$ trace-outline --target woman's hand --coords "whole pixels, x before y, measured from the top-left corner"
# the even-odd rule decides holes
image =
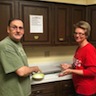
[[[64,70],[71,68],[72,68],[72,64],[71,64],[63,63],[65,64],[61,64],[61,68]]]
[[[72,74],[72,70],[74,69],[67,69],[65,70],[60,73],[59,72],[59,77],[67,75]]]
[[[75,73],[74,74],[82,75],[83,76],[84,75],[83,70],[70,69],[67,69],[65,70],[58,74],[60,75],[58,75],[59,77],[67,75]]]

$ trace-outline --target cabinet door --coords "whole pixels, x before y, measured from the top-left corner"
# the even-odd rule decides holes
[[[87,18],[91,26],[91,31],[89,39],[90,42],[96,46],[96,5],[90,5],[92,6],[88,6],[87,9]]]
[[[71,19],[70,20],[69,13],[69,6],[71,5],[60,4],[56,4],[55,7],[55,14],[54,12],[55,16],[54,14],[55,20],[55,28],[54,26],[55,30],[54,28],[55,32],[54,30],[55,34],[55,45],[68,45],[69,43],[69,24],[68,24]]]
[[[32,85],[32,91],[31,95],[34,96],[56,96],[56,92],[55,89],[56,91],[55,84],[56,83],[46,83],[44,84]]]
[[[62,81],[62,88],[63,96],[67,96],[65,95],[70,96],[75,96],[75,91],[72,80],[64,80],[66,81]]]
[[[55,81],[56,91],[56,96],[66,96],[68,95],[63,95],[63,91],[62,93],[63,89],[62,91],[63,86],[62,88],[62,82],[64,81],[57,81],[56,83]]]
[[[75,96],[75,92],[72,80],[62,80],[64,81],[59,81],[48,83],[42,84],[32,85],[32,92],[30,96]]]
[[[52,8],[51,4],[46,3],[42,2],[37,2],[29,1],[27,2],[21,1],[19,2],[20,10],[20,17],[24,20],[25,28],[25,34],[23,40],[23,44],[28,45],[32,45],[30,44],[35,45],[47,45],[51,44],[51,39],[52,39],[51,37],[52,30],[53,26],[52,28],[53,23],[52,25],[51,12],[51,8],[52,10],[51,6]]]
[[[54,26],[55,30],[55,45],[71,45],[76,44],[75,39],[74,41],[73,33],[74,29],[73,28],[73,24],[74,24],[81,20],[85,20],[85,13],[86,15],[85,11],[86,13],[85,9],[86,10],[85,6],[80,5],[82,6],[77,5],[79,6],[74,5],[66,4],[68,5],[64,4],[56,4],[55,7],[55,17],[54,15],[55,19],[55,28]]]
[[[86,7],[81,5],[72,5],[71,9],[72,9],[70,13],[72,14],[70,14],[71,18],[70,16],[71,20],[70,25],[71,23],[70,27],[71,25],[70,30],[70,41],[71,45],[77,44],[76,43],[73,36],[74,28],[74,26],[73,25],[80,21],[85,20],[86,20],[85,16],[86,18]]]
[[[2,1],[4,0],[0,1],[0,40],[2,40],[4,38],[8,35],[7,32],[7,28],[8,20],[13,17],[14,17],[14,2],[12,1]]]

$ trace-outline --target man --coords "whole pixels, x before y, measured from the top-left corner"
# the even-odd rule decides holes
[[[28,67],[28,64],[26,55],[24,51],[20,42],[21,39],[24,33],[24,26],[22,20],[21,20],[17,18],[18,19],[13,19],[9,20],[8,26],[7,29],[8,35],[5,39],[0,42],[0,96],[29,96],[31,92],[30,78],[29,75],[33,72],[35,72],[40,71],[38,67],[36,66],[32,67]]]
[[[74,36],[75,39],[78,44],[78,48],[76,50],[74,57],[73,64],[61,64],[61,66],[63,70],[59,75],[60,76],[66,75],[68,74],[72,74],[72,78],[73,80],[74,86],[76,90],[77,95],[75,96],[96,96],[95,94],[96,92],[96,50],[92,44],[88,42],[88,40],[87,39],[90,34],[91,27],[90,26],[88,22],[84,21],[81,21],[79,22],[74,25],[75,29]]]

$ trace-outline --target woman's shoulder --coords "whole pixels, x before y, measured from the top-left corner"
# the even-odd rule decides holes
[[[96,50],[95,46],[90,43],[88,43],[86,47],[86,51],[93,52],[91,51],[96,52]]]

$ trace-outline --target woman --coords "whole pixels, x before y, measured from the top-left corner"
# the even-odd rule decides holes
[[[74,36],[75,39],[78,44],[78,48],[76,50],[73,61],[73,64],[61,64],[61,66],[63,70],[59,75],[60,76],[69,75],[67,74],[72,74],[72,77],[75,89],[76,89],[76,93],[77,95],[75,96],[96,96],[95,94],[96,92],[96,50],[94,46],[90,43],[89,43],[87,39],[90,34],[90,30],[91,30],[89,23],[84,21],[81,21],[79,22],[74,25],[75,29]]]

